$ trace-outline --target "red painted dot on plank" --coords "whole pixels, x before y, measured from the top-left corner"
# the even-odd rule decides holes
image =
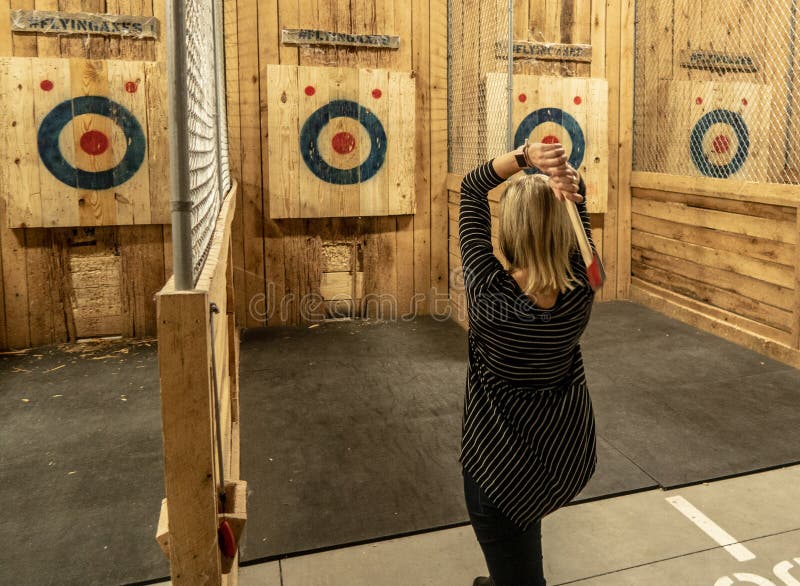
[[[310,97],[311,96],[315,95],[316,91],[315,87],[308,85],[310,86],[306,86],[304,91],[306,95]]]
[[[554,135],[547,135],[542,139],[542,143],[547,144],[559,144],[560,142],[559,138]]]
[[[351,153],[356,148],[356,139],[350,132],[340,132],[332,137],[332,146],[335,152],[339,154],[344,155]]]
[[[96,156],[105,152],[109,146],[109,139],[104,133],[94,130],[90,130],[83,134],[80,139],[80,145],[83,151],[90,155]]]
[[[138,85],[136,82],[132,81],[128,81],[125,85],[125,90],[129,93],[135,93],[138,89]]]
[[[519,95],[518,98],[521,103],[523,103],[527,101],[527,95],[523,93]]]
[[[54,87],[54,83],[50,80],[46,79],[40,82],[40,88],[45,91],[51,91]]]
[[[747,106],[749,102],[747,102],[749,101],[745,98],[742,99],[742,104],[743,106]]]
[[[703,98],[701,97],[697,97],[695,101],[696,104],[698,105],[702,105],[703,103]]]
[[[581,105],[582,101],[582,100],[581,96],[575,96],[574,100],[573,101],[575,105]]]
[[[719,135],[714,139],[713,144],[713,148],[716,153],[721,154],[728,153],[730,149],[730,141],[728,137],[724,135]]]
[[[379,89],[377,88],[372,91],[372,97],[375,99],[380,99],[382,96],[382,91]]]

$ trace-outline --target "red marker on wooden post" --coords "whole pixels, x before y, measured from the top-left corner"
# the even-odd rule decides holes
[[[575,202],[565,197],[564,199],[571,222],[577,238],[579,247],[586,267],[590,285],[595,292],[602,287],[606,277],[605,271],[601,260],[598,254],[592,251],[587,235]]]

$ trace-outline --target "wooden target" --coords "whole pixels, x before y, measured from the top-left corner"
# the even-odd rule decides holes
[[[380,216],[414,213],[414,80],[407,74],[379,70],[269,65],[268,70],[268,134],[270,218]]]
[[[662,157],[657,163],[658,171],[666,173],[714,178],[741,178],[751,181],[768,181],[768,166],[763,158],[768,155],[769,125],[771,94],[769,86],[740,82],[734,84],[691,81],[664,81],[660,89],[666,103],[657,131],[663,142]]]
[[[599,79],[547,77],[516,75],[513,81],[513,138],[515,146],[521,146],[525,141],[562,144],[566,151],[570,164],[580,171],[587,185],[587,205],[590,213],[601,213],[606,210],[608,177],[608,133],[607,81]],[[506,74],[490,74],[487,78],[488,107],[490,112],[507,112],[506,99]],[[505,149],[504,129],[487,125],[489,148]],[[527,173],[537,173],[538,169],[531,169]]]
[[[96,61],[72,59],[2,58],[0,62],[0,98],[6,106],[0,114],[0,121],[7,132],[0,144],[0,168],[5,184],[17,186],[8,193],[8,213],[10,226],[47,227],[169,223],[169,170],[166,119],[165,77],[163,65],[138,62]]]

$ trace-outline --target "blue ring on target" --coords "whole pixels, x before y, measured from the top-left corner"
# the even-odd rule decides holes
[[[743,117],[738,113],[725,109],[718,109],[709,112],[702,116],[693,129],[690,140],[690,148],[692,159],[697,168],[704,176],[718,178],[727,178],[739,171],[748,158],[750,145],[749,130]],[[719,123],[726,124],[731,127],[738,142],[738,148],[736,153],[726,165],[718,165],[709,161],[708,157],[703,151],[703,141],[707,133],[712,126]]]
[[[71,187],[92,190],[102,190],[112,188],[124,183],[137,173],[145,158],[146,140],[141,125],[132,113],[120,104],[101,96],[82,96],[60,103],[48,113],[40,125],[37,136],[38,148],[41,160],[50,172],[58,179]],[[94,114],[111,118],[123,131],[127,144],[127,148],[122,159],[115,167],[102,171],[94,172],[76,168],[65,159],[59,147],[59,136],[66,125],[74,118],[85,114]]]
[[[300,134],[300,149],[304,161],[313,174],[322,180],[333,184],[342,185],[356,184],[372,178],[381,168],[385,160],[387,148],[387,141],[384,127],[376,115],[357,103],[349,100],[333,100],[313,113],[305,122]],[[318,141],[321,132],[330,120],[339,117],[345,117],[355,119],[366,129],[370,139],[371,148],[368,157],[361,165],[348,169],[334,167],[324,160],[320,152]]]
[[[520,124],[516,132],[514,142],[516,148],[522,146],[536,127],[548,121],[562,126],[568,134],[572,143],[572,149],[569,159],[569,164],[577,170],[583,162],[586,146],[584,134],[577,120],[570,114],[558,108],[542,108],[527,115]],[[525,169],[527,174],[542,173],[537,168]]]

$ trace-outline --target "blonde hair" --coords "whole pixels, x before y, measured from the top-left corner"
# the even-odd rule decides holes
[[[565,205],[556,199],[545,175],[523,175],[510,180],[501,201],[499,238],[501,251],[508,262],[510,271],[527,271],[526,293],[548,290],[568,291],[575,287],[575,279],[570,262],[570,253],[578,245]]]

